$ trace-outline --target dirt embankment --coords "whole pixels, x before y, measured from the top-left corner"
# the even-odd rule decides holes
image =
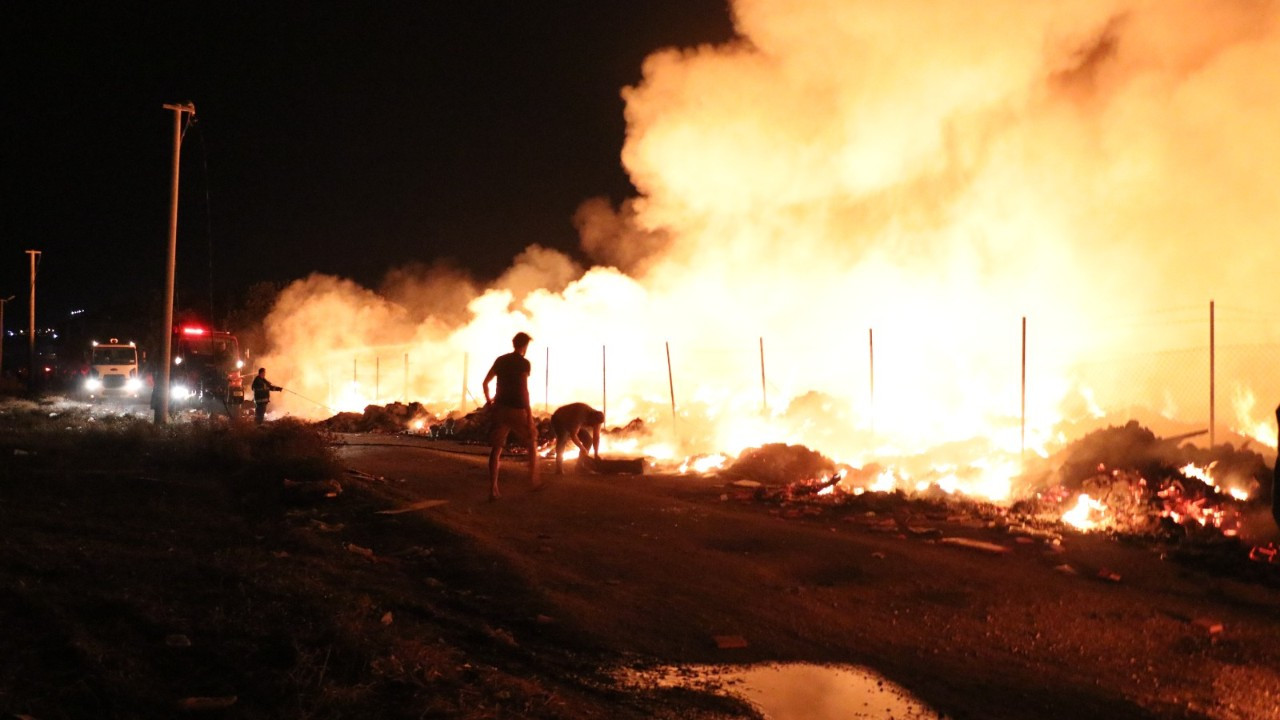
[[[264,427],[199,422],[158,429],[141,420],[91,408],[11,404],[0,415],[0,624],[0,714],[36,718],[168,718],[184,716],[242,718],[495,718],[720,717],[741,705],[683,691],[626,690],[598,671],[606,654],[554,623],[511,570],[497,565],[468,539],[420,518],[396,516],[397,538],[386,536],[388,502],[343,471],[319,434],[299,423],[281,422]]]

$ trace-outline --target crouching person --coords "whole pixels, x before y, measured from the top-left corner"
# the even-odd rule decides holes
[[[552,415],[552,426],[556,439],[556,475],[563,474],[563,455],[566,444],[571,440],[579,449],[582,457],[588,457],[594,454],[594,459],[599,460],[599,444],[601,427],[604,421],[604,414],[584,403],[574,403],[558,408]]]

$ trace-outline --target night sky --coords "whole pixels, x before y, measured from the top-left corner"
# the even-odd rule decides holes
[[[174,116],[162,104],[193,101],[198,114],[183,143],[178,263],[178,305],[224,311],[255,281],[285,282],[315,272],[339,274],[375,288],[387,269],[415,261],[451,260],[482,278],[496,276],[531,242],[576,253],[572,213],[585,198],[603,195],[617,201],[635,194],[618,160],[625,133],[620,89],[639,80],[643,58],[658,48],[724,42],[733,34],[726,0],[610,0],[523,2],[239,3],[4,3],[0,11],[0,62],[3,68],[3,201],[0,205],[0,297],[19,296],[6,307],[6,327],[26,327],[29,249],[42,250],[36,302],[41,324],[57,324],[72,308],[100,314],[153,315],[163,288]]]

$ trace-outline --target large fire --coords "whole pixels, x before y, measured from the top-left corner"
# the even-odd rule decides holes
[[[539,410],[578,400],[605,407],[610,426],[641,418],[646,432],[609,449],[707,468],[765,442],[803,444],[853,467],[879,463],[875,489],[935,487],[992,499],[1011,499],[1026,459],[1045,456],[1086,431],[1138,415],[1160,435],[1208,428],[1213,391],[1217,441],[1276,443],[1269,402],[1280,398],[1274,351],[1280,343],[1279,215],[1273,207],[1280,161],[1280,8],[1272,3],[947,1],[733,0],[736,42],[656,52],[646,60],[638,83],[623,90],[628,130],[620,156],[640,194],[616,208],[600,198],[586,201],[575,218],[589,267],[557,251],[531,246],[488,288],[441,266],[395,270],[377,293],[335,276],[311,276],[288,287],[267,320],[272,378],[297,392],[280,400],[288,413],[312,417],[400,399],[419,400],[440,414],[474,409],[484,371],[519,329],[533,334],[531,391]],[[1097,501],[1081,495],[1076,513],[1087,523]],[[1210,356],[1210,300],[1214,300],[1214,356]]]

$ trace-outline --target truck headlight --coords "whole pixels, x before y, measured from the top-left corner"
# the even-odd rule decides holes
[[[187,387],[180,385],[173,385],[170,394],[173,399],[182,400],[188,399],[191,395],[190,391]]]
[[[95,392],[101,388],[101,381],[95,377],[87,378],[84,386],[87,391]]]
[[[136,377],[131,377],[126,382],[126,390],[130,392],[139,392],[142,388],[142,381]]]

